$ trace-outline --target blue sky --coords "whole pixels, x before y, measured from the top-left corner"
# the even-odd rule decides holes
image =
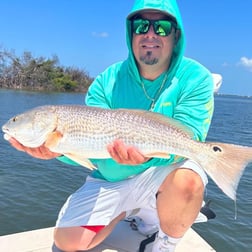
[[[133,0],[98,0],[94,1],[78,0],[0,0],[0,47],[9,50],[14,50],[15,54],[19,56],[25,51],[31,52],[34,57],[50,57],[57,55],[62,66],[74,66],[86,70],[93,78],[111,64],[127,58],[127,49],[125,39],[125,19],[133,4]],[[186,33],[186,56],[196,59],[213,72],[223,75],[223,84],[219,93],[252,96],[252,13],[252,0],[219,0],[205,1],[193,0],[178,0]]]

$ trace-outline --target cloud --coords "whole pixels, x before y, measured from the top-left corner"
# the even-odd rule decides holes
[[[101,33],[96,32],[92,32],[92,36],[95,37],[105,38],[109,36],[110,35],[106,32],[99,32]]]
[[[252,72],[252,58],[250,59],[246,57],[241,57],[239,63],[238,61],[238,65],[241,65],[247,69]]]

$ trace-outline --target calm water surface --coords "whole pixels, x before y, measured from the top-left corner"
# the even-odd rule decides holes
[[[53,226],[56,220],[58,212],[67,197],[84,183],[88,171],[80,167],[70,166],[55,160],[38,160],[14,149],[4,140],[1,133],[0,141],[0,235]],[[219,252],[252,252],[252,163],[246,169],[241,179],[237,194],[237,219],[235,219],[235,203],[224,195],[211,180],[207,187],[205,199],[212,200],[212,207],[217,214],[217,218],[206,223],[195,224],[194,229],[198,232]],[[210,141],[219,141],[252,146],[252,98],[217,96],[215,100],[215,111],[208,139]],[[0,126],[12,116],[27,109],[40,105],[49,104],[84,104],[84,94],[39,93],[10,91],[0,89]]]

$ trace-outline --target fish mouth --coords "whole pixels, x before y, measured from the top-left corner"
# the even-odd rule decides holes
[[[4,134],[3,137],[4,139],[8,141],[13,137],[15,137],[11,134],[10,133],[10,132],[8,128],[9,127],[2,126],[2,130]]]
[[[2,126],[2,130],[4,134],[5,132],[7,135],[9,131],[7,127],[4,126],[6,125]]]
[[[11,140],[9,139],[12,138],[9,134],[8,134],[6,132],[3,136],[3,138],[7,141]]]

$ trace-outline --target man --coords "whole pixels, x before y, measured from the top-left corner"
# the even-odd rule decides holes
[[[112,159],[92,160],[98,169],[88,177],[85,184],[67,200],[59,215],[55,230],[55,246],[64,251],[87,250],[94,247],[107,237],[117,223],[128,215],[133,209],[142,208],[157,211],[160,227],[152,251],[174,251],[177,244],[186,231],[190,228],[199,213],[203,199],[204,188],[207,183],[207,177],[199,165],[190,160],[184,160],[180,157],[171,155],[170,159],[146,158],[133,146],[127,146],[118,138],[107,147]],[[86,105],[113,109],[122,108],[151,110],[179,120],[193,132],[194,138],[200,141],[204,141],[208,131],[213,111],[213,81],[210,72],[200,64],[183,56],[184,50],[184,32],[178,7],[175,0],[137,0],[127,19],[127,42],[129,53],[127,60],[112,65],[97,77],[90,87],[86,99]],[[57,153],[52,153],[43,146],[35,149],[30,149],[22,146],[11,138],[12,145],[36,157],[45,159],[57,157]],[[62,162],[72,162],[63,157],[58,157]]]

